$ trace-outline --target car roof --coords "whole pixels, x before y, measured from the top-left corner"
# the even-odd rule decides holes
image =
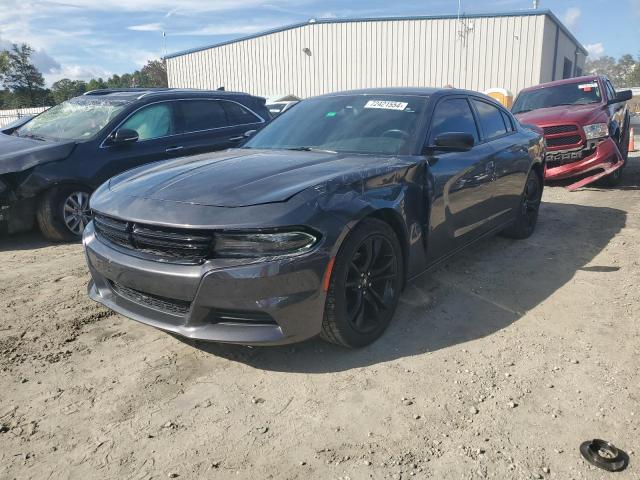
[[[184,89],[174,88],[123,88],[121,89],[99,89],[86,92],[83,96],[90,97],[98,97],[117,100],[123,100],[132,102],[148,98],[170,98],[178,96],[182,98],[191,98],[204,97],[209,98],[213,96],[218,98],[244,96],[253,96],[247,93],[241,92],[217,90]]]
[[[526,92],[548,87],[577,83],[583,82],[584,83],[589,82],[593,82],[603,77],[599,75],[586,75],[588,76],[575,77],[543,83],[530,87],[524,89],[520,92]]]
[[[317,98],[346,95],[397,95],[420,96],[427,97],[449,95],[470,95],[482,98],[502,106],[496,100],[489,96],[480,92],[469,90],[446,87],[389,87],[383,88],[360,89],[336,92],[322,95]]]

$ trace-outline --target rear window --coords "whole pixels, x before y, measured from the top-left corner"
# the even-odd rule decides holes
[[[221,103],[226,113],[229,125],[242,125],[256,123],[261,121],[258,117],[246,108],[237,103],[229,101],[222,101]]]
[[[473,101],[479,116],[479,120],[482,128],[485,140],[491,140],[506,134],[507,130],[505,124],[502,113],[500,109],[486,102],[474,99]]]
[[[224,127],[228,126],[225,111],[222,106],[220,101],[214,100],[186,100],[180,102],[181,110],[181,120],[182,118],[180,133],[194,132]]]

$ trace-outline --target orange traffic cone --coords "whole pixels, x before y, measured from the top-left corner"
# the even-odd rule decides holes
[[[634,133],[635,135],[634,128],[631,128],[630,130],[630,134],[628,150],[630,152],[634,152],[635,150]]]

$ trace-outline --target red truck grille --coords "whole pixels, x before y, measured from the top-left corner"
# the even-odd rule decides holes
[[[544,135],[548,147],[555,149],[570,149],[580,147],[582,143],[582,136],[579,127],[576,125],[552,125],[543,127]]]
[[[564,133],[572,132],[576,132],[578,129],[576,125],[556,125],[552,126],[548,126],[543,128],[545,135],[550,135]]]

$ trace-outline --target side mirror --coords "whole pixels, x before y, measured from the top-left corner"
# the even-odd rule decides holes
[[[633,92],[630,90],[625,90],[617,92],[615,100],[613,103],[623,102],[631,100],[633,96]]]
[[[138,142],[139,136],[136,130],[130,129],[120,129],[110,136],[110,142],[115,145],[118,145],[132,143]]]
[[[476,142],[472,134],[457,132],[452,132],[450,133],[443,133],[436,137],[433,145],[429,146],[425,149],[430,153],[435,151],[452,152],[462,152],[471,150]]]

